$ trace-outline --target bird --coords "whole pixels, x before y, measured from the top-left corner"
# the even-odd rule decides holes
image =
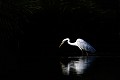
[[[88,56],[88,53],[86,52],[95,53],[97,51],[88,43],[82,39],[79,38],[75,41],[77,42],[71,43],[69,38],[64,38],[66,39],[63,39],[61,44],[60,44],[59,48],[62,46],[65,41],[67,41],[69,45],[76,46],[82,51],[82,55],[84,50],[87,54]]]

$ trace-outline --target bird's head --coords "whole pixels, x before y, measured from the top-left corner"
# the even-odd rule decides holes
[[[59,47],[60,48],[63,43],[68,40],[69,41],[71,39],[67,38],[64,38],[66,39],[63,39]]]

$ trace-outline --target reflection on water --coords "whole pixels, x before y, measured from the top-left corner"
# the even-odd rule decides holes
[[[94,59],[96,57],[92,56],[79,56],[71,57],[73,56],[70,56],[66,57],[61,57],[61,62],[60,62],[63,74],[66,75],[75,74],[76,75],[83,74],[85,70],[89,67],[91,63]]]

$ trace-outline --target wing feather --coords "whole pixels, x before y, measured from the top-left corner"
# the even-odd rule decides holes
[[[96,50],[88,43],[82,39],[77,39],[77,45],[82,49],[89,52],[94,53]]]

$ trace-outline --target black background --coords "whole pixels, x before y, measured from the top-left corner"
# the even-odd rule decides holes
[[[27,1],[19,0],[18,1],[12,0],[2,0],[4,1],[0,1],[0,52],[1,50],[0,59],[0,68],[1,78],[15,78],[17,79],[25,77],[28,78],[36,78],[45,80],[46,79],[59,80],[57,79],[63,80],[76,78],[75,80],[79,79],[90,80],[116,80],[119,74],[118,75],[120,65],[119,56],[120,48],[119,50],[120,32],[118,28],[119,24],[119,19],[118,15],[119,11],[118,12],[119,8],[117,1],[101,0],[96,1],[90,0],[68,0],[70,1],[64,0],[59,1],[55,0],[25,0]],[[90,43],[96,50],[96,55],[99,56],[94,62],[90,68],[86,73],[79,77],[69,76],[63,76],[61,72],[59,61],[60,61],[60,56],[63,56],[60,51],[59,46],[62,40],[67,37],[71,38],[70,39],[73,43],[77,38],[81,38]],[[70,50],[65,50],[68,51]]]

